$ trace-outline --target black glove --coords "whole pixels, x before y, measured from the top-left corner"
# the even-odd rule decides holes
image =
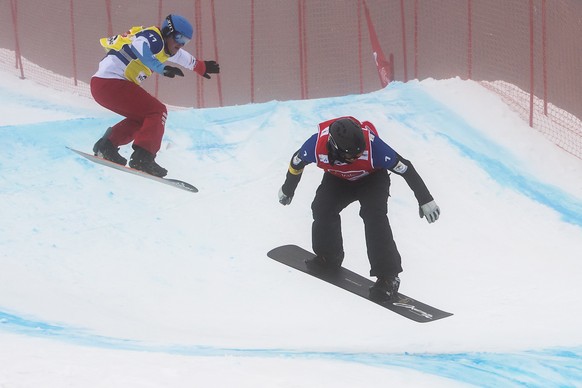
[[[283,189],[281,186],[278,193],[279,201],[282,205],[288,205],[291,203],[293,196],[294,195],[288,195],[284,194]]]
[[[163,71],[163,75],[170,78],[174,78],[176,75],[182,77],[184,76],[184,74],[181,69],[175,67],[169,66],[165,66]]]
[[[204,61],[205,67],[206,67],[206,71],[203,77],[210,79],[209,73],[212,74],[216,74],[220,73],[220,69],[219,64],[215,61]]]

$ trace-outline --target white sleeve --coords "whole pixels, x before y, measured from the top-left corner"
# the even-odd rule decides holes
[[[194,70],[193,69],[196,63],[196,58],[189,53],[187,51],[180,48],[177,53],[173,56],[169,57],[167,61],[175,63],[181,66],[190,70]]]
[[[138,51],[141,56],[144,56],[143,47],[144,44],[147,44],[149,48],[149,41],[143,36],[139,36],[134,39],[131,44],[132,44],[133,48]]]

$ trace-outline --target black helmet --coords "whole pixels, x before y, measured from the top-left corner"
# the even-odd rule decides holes
[[[365,140],[362,130],[361,125],[355,121],[349,118],[340,118],[332,123],[329,128],[328,149],[333,160],[339,160],[343,162],[350,162],[359,157],[364,151],[366,147]]]

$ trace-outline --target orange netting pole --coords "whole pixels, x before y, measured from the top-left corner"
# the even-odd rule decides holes
[[[530,108],[529,117],[529,123],[530,127],[533,127],[534,100],[534,7],[533,0],[529,0],[529,14],[530,18],[529,22],[530,32],[530,90],[530,97],[529,110]]]
[[[254,82],[254,73],[255,51],[255,4],[254,0],[251,0],[251,15],[250,26],[251,30],[250,31],[250,85],[251,103],[255,103],[254,93],[255,89]]]
[[[404,0],[400,1],[401,16],[402,38],[403,55],[404,77],[404,82],[408,81],[407,59],[406,38],[405,13],[404,6]]]
[[[70,19],[71,33],[72,53],[73,67],[73,71],[74,85],[76,86],[78,85],[77,72],[77,63],[76,56],[77,58],[76,44],[76,40],[74,24],[74,1],[70,0]]]
[[[106,10],[108,24],[107,29],[107,36],[112,36],[113,34],[112,18],[111,9],[111,0],[105,0]]]
[[[358,47],[359,69],[359,80],[360,94],[363,94],[363,73],[362,50],[362,30],[361,13],[362,1],[364,0],[359,0],[357,3],[358,37]]]
[[[18,36],[17,19],[17,0],[11,0],[11,8],[13,24],[14,35],[15,43],[15,67],[20,69],[20,78],[23,79],[25,78],[24,73],[20,48]]]
[[[214,59],[219,63],[220,63],[219,59],[218,50],[217,40],[216,25],[215,4],[214,0],[211,0],[211,5],[212,25],[213,37],[214,55]],[[223,106],[222,88],[220,75],[218,73],[216,77],[217,79],[217,86],[219,101],[219,106]]]
[[[470,81],[472,78],[472,67],[473,51],[472,53],[473,47],[473,42],[472,19],[472,0],[468,0],[468,10],[467,8],[468,16],[468,45],[467,50],[468,50],[467,54],[468,78]]]

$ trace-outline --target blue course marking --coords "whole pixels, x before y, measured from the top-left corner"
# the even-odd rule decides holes
[[[509,150],[501,148],[499,144],[493,142],[471,126],[463,119],[452,112],[440,102],[434,99],[419,88],[411,86],[396,85],[401,94],[399,98],[400,103],[406,106],[407,111],[399,113],[390,112],[390,115],[414,130],[422,134],[423,129],[418,127],[418,122],[432,122],[438,136],[445,139],[463,155],[478,164],[490,177],[501,185],[514,190],[537,202],[554,210],[560,214],[563,221],[582,227],[582,200],[565,192],[558,187],[545,183],[528,173],[526,168],[522,167]]]
[[[0,311],[0,329],[8,332],[35,337],[54,339],[73,344],[117,350],[129,350],[199,357],[222,357],[227,356],[273,358],[306,359],[351,362],[376,367],[402,367],[429,374],[435,375],[478,386],[569,387],[581,386],[582,380],[582,347],[568,349],[558,348],[539,351],[528,351],[502,354],[498,353],[418,354],[367,353],[363,352],[353,353],[343,352],[305,351],[285,349],[232,348],[190,345],[153,345],[137,341],[96,335],[83,330],[68,327],[20,317],[16,315]]]

